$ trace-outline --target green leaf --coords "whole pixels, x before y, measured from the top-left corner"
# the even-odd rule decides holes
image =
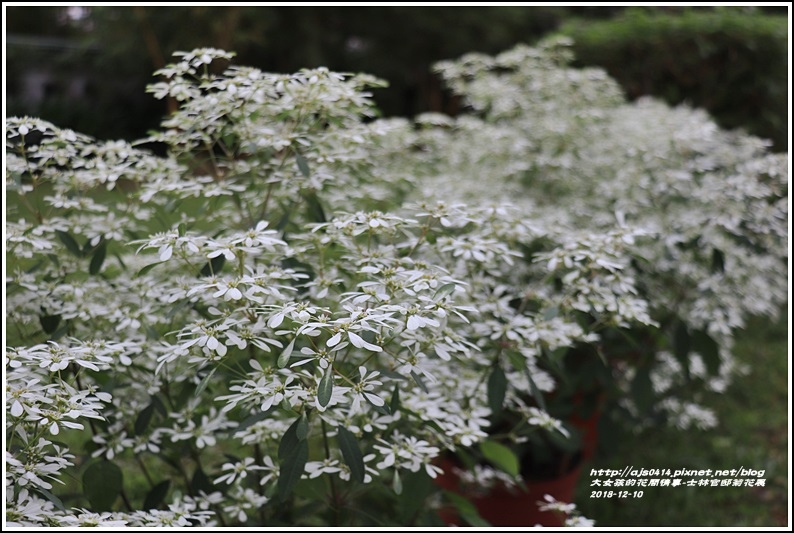
[[[66,512],[66,508],[60,499],[56,496],[47,490],[37,485],[36,491],[46,498],[48,501],[52,502],[55,507],[60,510]]]
[[[713,272],[717,272],[722,273],[725,269],[725,255],[721,250],[714,248],[712,252],[712,263],[711,267]]]
[[[310,168],[308,162],[300,153],[296,151],[295,156],[297,165],[301,173],[304,177],[309,178],[311,173],[310,172]]]
[[[44,332],[48,334],[52,334],[57,330],[59,325],[61,321],[61,315],[39,315],[39,321],[41,325]]]
[[[127,267],[120,254],[118,253],[114,253],[113,256],[115,257],[119,264],[122,269],[122,270],[126,271]]]
[[[501,412],[507,389],[507,379],[505,373],[499,365],[496,365],[488,378],[487,389],[487,395],[489,408],[491,409],[492,413],[497,414]]]
[[[192,305],[191,301],[186,299],[178,302],[166,313],[165,318],[169,320],[173,319],[176,315],[178,313],[183,310]]]
[[[195,470],[190,483],[190,488],[194,493],[198,493],[202,491],[209,494],[215,490],[213,483],[200,467]],[[179,469],[179,463],[175,466]]]
[[[453,505],[462,519],[463,519],[470,525],[476,527],[490,527],[490,524],[480,516],[475,506],[465,498],[451,491],[444,491],[444,495]]]
[[[485,458],[495,466],[512,476],[517,477],[520,471],[519,460],[513,451],[509,448],[497,442],[489,440],[485,440],[480,443],[480,450]]]
[[[180,237],[184,237],[186,233],[186,225],[183,221],[183,223],[180,223],[177,228],[178,232],[178,234]]]
[[[56,331],[51,334],[50,341],[56,341],[63,337],[68,333],[69,329],[68,323],[63,323]]]
[[[277,484],[278,488],[278,493],[282,501],[287,498],[303,474],[308,457],[308,440],[298,441],[297,445],[292,452],[288,454],[282,459],[280,467],[280,473]]]
[[[78,257],[83,257],[83,252],[81,248],[74,238],[67,232],[59,230],[56,230],[55,233],[59,239],[72,254]]]
[[[429,391],[426,385],[420,375],[413,371],[411,371],[410,374],[412,378],[413,378],[415,382],[423,392],[428,393]]]
[[[451,294],[455,291],[456,285],[455,283],[448,283],[441,286],[435,293],[432,299],[435,301],[438,301],[443,298]]]
[[[157,395],[150,396],[152,404],[159,413],[164,417],[168,417],[168,412],[165,406]]]
[[[105,260],[107,251],[107,241],[103,239],[100,243],[95,250],[92,258],[89,265],[89,271],[90,275],[95,275],[99,273]]]
[[[171,481],[169,480],[165,480],[152,488],[146,496],[144,502],[143,510],[146,511],[159,508],[165,499],[169,489]]]
[[[226,261],[225,255],[221,254],[213,258],[201,269],[200,273],[200,277],[209,277],[218,274],[222,269]]]
[[[327,221],[324,208],[323,207],[315,191],[310,193],[304,193],[303,197],[306,202],[307,208],[307,214],[310,221],[314,222],[323,223]]]
[[[203,378],[195,390],[194,395],[196,397],[200,396],[202,392],[206,389],[210,382],[214,374],[219,367],[215,367]]]
[[[349,467],[352,479],[363,484],[365,476],[365,469],[363,456],[355,436],[350,431],[340,425],[338,428],[337,440],[345,462]]]
[[[527,378],[531,393],[537,404],[542,410],[546,410],[545,400],[542,392],[537,386],[533,379],[525,358],[519,352],[508,352],[508,357],[513,367],[518,370],[522,370]]]
[[[269,412],[265,411],[261,411],[257,413],[247,417],[239,424],[235,430],[235,432],[239,432],[244,430],[256,423],[265,419],[269,417]]]
[[[416,472],[405,471],[400,477],[400,483],[404,497],[399,498],[398,505],[399,520],[404,524],[411,523],[413,517],[421,510],[425,509],[427,498],[437,489],[433,481],[423,468]]]
[[[146,430],[153,416],[155,409],[155,405],[151,403],[141,411],[137,417],[135,421],[134,427],[136,435],[142,435]]]
[[[101,460],[92,464],[85,470],[82,478],[83,492],[90,504],[93,511],[97,512],[110,511],[112,507],[122,490],[123,476],[121,469],[113,462]]]
[[[326,407],[331,400],[333,389],[333,365],[329,365],[319,384],[317,394],[318,401],[321,406]]]
[[[395,470],[392,482],[392,487],[396,495],[401,495],[403,490],[403,486],[399,472],[399,470]]]
[[[301,424],[301,416],[292,423],[282,436],[279,444],[278,453],[279,460],[284,460],[287,456],[296,450],[300,442],[304,440],[299,438],[298,433],[298,428]]]
[[[145,266],[142,268],[136,273],[135,277],[140,277],[146,274],[155,267],[160,264],[162,264],[162,262],[157,262]]]
[[[278,368],[282,368],[286,367],[294,348],[296,337],[291,341],[280,355],[277,360],[277,364]]]
[[[393,413],[398,411],[400,406],[399,388],[399,384],[395,383],[394,389],[389,403],[390,409]]]
[[[296,428],[296,435],[299,441],[305,440],[308,436],[309,428],[308,419],[305,411],[299,419]]]
[[[372,402],[367,396],[364,396],[365,401],[370,405],[372,409],[385,416],[391,416],[392,412],[389,404],[385,403],[382,405],[377,405]]]

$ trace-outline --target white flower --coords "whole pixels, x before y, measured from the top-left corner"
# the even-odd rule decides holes
[[[554,497],[549,494],[544,494],[544,501],[538,501],[539,509],[541,511],[554,511],[563,513],[568,515],[576,510],[576,505],[572,503],[566,503],[557,501]]]
[[[567,438],[570,436],[570,433],[565,429],[560,421],[552,417],[547,413],[535,407],[529,407],[528,410],[529,414],[528,423],[529,425],[538,426],[550,431],[557,431]]]
[[[230,485],[236,481],[244,479],[251,471],[260,470],[263,468],[254,464],[254,459],[250,457],[246,457],[242,461],[235,463],[224,463],[221,470],[227,472],[227,473],[215,479],[214,483],[219,483],[224,482]]]

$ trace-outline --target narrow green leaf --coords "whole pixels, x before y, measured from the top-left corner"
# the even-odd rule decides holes
[[[385,416],[390,416],[392,413],[392,411],[389,404],[385,403],[382,405],[377,405],[370,400],[367,396],[363,396],[368,405],[370,405],[372,409]]]
[[[496,365],[489,376],[487,386],[487,394],[488,404],[493,414],[497,414],[501,412],[507,389],[507,379],[505,373],[499,365]]]
[[[508,352],[508,357],[513,367],[518,370],[522,370],[527,378],[530,388],[530,392],[538,405],[541,409],[546,410],[545,400],[541,391],[536,384],[527,365],[527,361],[520,353],[514,352]]]
[[[432,299],[435,301],[438,301],[443,298],[451,294],[455,291],[456,285],[455,283],[448,283],[441,286],[435,293]]]
[[[57,330],[59,325],[61,321],[61,315],[40,315],[39,318],[40,323],[44,332],[48,334],[52,334]]]
[[[50,340],[57,341],[62,338],[67,334],[69,330],[68,323],[62,323],[62,325],[54,332],[50,335]]]
[[[425,508],[427,500],[436,489],[433,481],[423,468],[416,472],[404,471],[400,478],[400,483],[403,494],[408,495],[398,499],[398,521],[404,524],[411,523],[412,519],[417,513]]]
[[[393,413],[398,411],[400,407],[399,384],[395,383],[394,389],[389,403],[390,409]]]
[[[59,239],[72,254],[78,257],[83,257],[83,252],[81,248],[75,239],[67,232],[59,230],[56,230],[55,233]]]
[[[304,472],[306,463],[308,459],[308,440],[299,441],[294,451],[288,454],[282,459],[280,467],[280,473],[277,484],[278,488],[278,492],[282,501],[288,497],[294,487],[300,479]]]
[[[257,413],[252,415],[251,415],[246,418],[239,424],[235,430],[235,433],[242,431],[246,429],[256,423],[270,417],[268,412],[261,411]]]
[[[488,440],[480,442],[480,450],[485,458],[495,466],[514,477],[519,475],[520,469],[519,460],[513,451],[508,447],[494,441]]]
[[[106,257],[107,247],[107,241],[103,239],[97,247],[90,262],[89,267],[89,272],[91,275],[95,275],[99,273],[101,269]]]
[[[460,516],[462,518],[470,525],[474,527],[490,527],[490,524],[479,515],[479,513],[474,505],[462,496],[450,491],[444,491],[444,494],[448,500],[452,503]]]
[[[123,475],[121,469],[112,462],[101,460],[90,465],[85,471],[82,478],[83,492],[90,504],[93,511],[98,512],[108,511],[112,510],[113,505],[121,492],[123,483]]]
[[[333,390],[333,365],[329,365],[318,386],[317,396],[319,404],[324,407],[327,406],[331,399]]]
[[[60,510],[66,512],[66,508],[60,499],[56,496],[47,490],[37,485],[36,491],[45,497],[48,501],[52,502],[55,507]]]
[[[186,233],[186,225],[183,221],[183,223],[180,223],[177,228],[178,230],[178,234],[180,237],[184,237]]]
[[[308,436],[309,429],[308,418],[305,412],[301,414],[296,427],[296,435],[299,441],[305,440]]]
[[[209,277],[218,274],[222,269],[226,261],[225,255],[221,254],[213,258],[201,269],[200,273],[200,277]]]
[[[210,382],[214,374],[219,367],[215,367],[203,378],[197,387],[194,393],[196,397],[200,396],[202,392],[206,389]]]
[[[165,316],[167,320],[173,319],[176,315],[178,313],[183,310],[192,305],[192,302],[187,299],[178,302],[167,312]]]
[[[337,440],[345,462],[349,467],[352,479],[363,484],[365,476],[365,468],[362,454],[355,436],[348,430],[340,425],[338,428]]]
[[[301,418],[299,417],[292,423],[282,436],[279,444],[278,453],[279,460],[284,460],[287,456],[295,451],[302,440],[306,440],[298,438],[298,428],[301,423]]]
[[[140,277],[145,275],[146,274],[155,267],[160,264],[161,264],[161,262],[157,262],[145,266],[138,271],[135,276],[136,277]]]
[[[163,417],[167,417],[168,412],[165,406],[157,395],[150,396],[151,402],[154,407]]]
[[[542,391],[540,390],[532,377],[530,370],[525,365],[524,371],[528,381],[530,388],[530,392],[540,408],[543,410],[546,410],[546,406],[544,397]]]
[[[301,173],[304,177],[309,178],[311,173],[310,172],[310,168],[307,160],[298,152],[296,152],[295,155],[297,165]]]
[[[725,255],[721,250],[714,248],[712,252],[712,272],[717,272],[721,273],[725,271]]]
[[[194,493],[198,493],[202,491],[208,494],[212,493],[215,489],[214,485],[207,475],[204,472],[201,468],[197,468],[194,472],[190,484],[190,488]],[[175,467],[180,468],[179,463]]]
[[[141,411],[137,417],[135,421],[134,427],[136,435],[142,435],[147,429],[155,411],[155,407],[153,403],[151,403]]]
[[[280,355],[277,360],[277,364],[278,368],[285,368],[287,365],[294,348],[296,337],[291,341]]]
[[[310,221],[314,222],[323,223],[327,221],[324,208],[323,207],[315,191],[310,193],[304,193],[303,197],[306,203],[307,209],[307,214]]]
[[[169,480],[165,480],[152,488],[146,496],[144,502],[143,510],[146,511],[159,508],[165,499],[169,490],[171,481]]]
[[[426,385],[420,375],[413,371],[411,371],[410,374],[416,383],[423,392],[428,393],[429,391]]]
[[[118,262],[120,267],[125,271],[127,270],[127,267],[120,254],[118,253],[114,253],[113,255],[116,259]]]
[[[403,487],[399,470],[395,470],[392,482],[392,487],[396,495],[402,495]]]
[[[87,239],[81,250],[81,255],[85,257],[88,256],[91,251],[95,249],[95,248],[91,243],[91,239]]]

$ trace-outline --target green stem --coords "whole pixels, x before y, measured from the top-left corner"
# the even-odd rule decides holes
[[[328,476],[331,494],[332,526],[338,527],[340,523],[339,496],[338,495],[334,479],[332,476]],[[323,433],[323,444],[326,458],[330,459],[331,455],[327,432],[326,422],[321,418],[322,431]]]

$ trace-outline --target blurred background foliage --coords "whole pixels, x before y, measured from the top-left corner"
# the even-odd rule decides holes
[[[559,32],[574,38],[576,56],[580,65],[597,65],[606,69],[612,77],[619,81],[630,98],[653,94],[672,104],[684,102],[709,110],[722,127],[730,129],[742,127],[752,134],[773,140],[775,151],[786,151],[788,135],[788,18],[734,8],[722,8],[715,10],[686,10],[676,13],[642,10],[629,10],[615,19],[603,21],[575,20],[565,22]]]
[[[743,127],[757,135],[775,140],[775,150],[784,150],[787,143],[787,7],[684,8],[666,7],[633,8],[589,6],[571,7],[407,7],[248,7],[244,6],[12,7],[6,7],[7,53],[6,99],[8,115],[34,115],[100,138],[138,138],[157,125],[169,108],[143,92],[154,71],[169,62],[173,51],[209,46],[238,52],[238,63],[276,72],[293,72],[301,68],[323,66],[342,72],[367,72],[386,79],[391,85],[374,96],[385,116],[412,116],[428,110],[456,114],[460,105],[443,87],[429,67],[438,60],[454,58],[468,52],[498,53],[520,42],[533,43],[546,34],[560,31],[575,38],[579,65],[601,65],[622,83],[629,97],[654,94],[673,104],[684,102],[708,108],[725,128]]]

